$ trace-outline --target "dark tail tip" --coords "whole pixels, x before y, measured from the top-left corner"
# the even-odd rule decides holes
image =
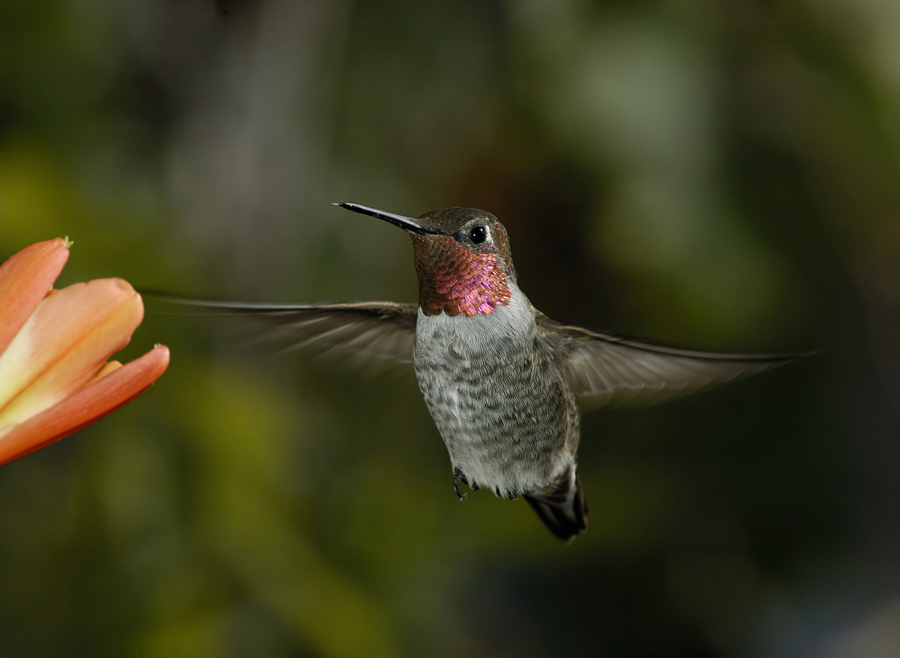
[[[577,536],[588,529],[588,510],[580,482],[576,477],[574,491],[570,485],[544,496],[538,496],[524,495],[524,498],[553,535],[566,542],[570,542]]]

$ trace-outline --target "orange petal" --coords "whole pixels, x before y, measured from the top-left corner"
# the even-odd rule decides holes
[[[168,347],[158,346],[142,357],[115,370],[108,375],[94,382],[58,404],[27,420],[0,436],[0,466],[59,440],[95,422],[136,398],[164,373],[168,365],[170,357]]]
[[[144,316],[141,298],[126,281],[119,279],[104,279],[73,285],[49,295],[43,300],[0,358],[0,433],[7,427],[21,422],[66,398],[93,378],[110,356],[126,345]]]
[[[69,255],[68,244],[61,238],[32,244],[13,255],[0,266],[0,337],[0,354],[4,351],[50,289],[63,268]]]

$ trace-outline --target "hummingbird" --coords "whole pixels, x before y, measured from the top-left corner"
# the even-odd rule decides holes
[[[172,300],[257,315],[279,325],[299,346],[338,352],[363,360],[388,361],[413,366],[420,391],[448,451],[451,463],[453,492],[462,500],[461,484],[473,491],[485,488],[500,497],[525,500],[553,535],[568,543],[588,528],[588,508],[577,471],[581,409],[617,406],[645,406],[701,390],[789,362],[795,355],[725,354],[683,350],[631,340],[553,321],[535,308],[519,287],[506,229],[493,214],[476,208],[450,207],[427,212],[416,219],[352,203],[336,203],[342,208],[383,220],[405,231],[411,239],[418,284],[417,303],[376,302],[325,304],[275,304],[178,299]]]

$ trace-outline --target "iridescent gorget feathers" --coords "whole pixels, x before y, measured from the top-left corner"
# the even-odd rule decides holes
[[[510,292],[506,282],[506,274],[497,254],[490,251],[482,253],[472,251],[462,246],[452,236],[423,236],[413,235],[415,265],[419,281],[419,303],[425,315],[436,315],[442,313],[452,316],[461,314],[468,316],[489,314],[499,305],[509,304]]]

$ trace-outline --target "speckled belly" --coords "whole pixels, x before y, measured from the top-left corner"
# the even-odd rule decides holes
[[[453,466],[461,470],[470,485],[490,489],[499,495],[510,496],[539,492],[549,486],[573,465],[578,432],[578,419],[573,398],[549,354],[535,341],[534,334],[505,334],[494,340],[486,340],[476,326],[466,331],[473,318],[428,318],[417,334],[415,365],[421,391],[449,452]]]

